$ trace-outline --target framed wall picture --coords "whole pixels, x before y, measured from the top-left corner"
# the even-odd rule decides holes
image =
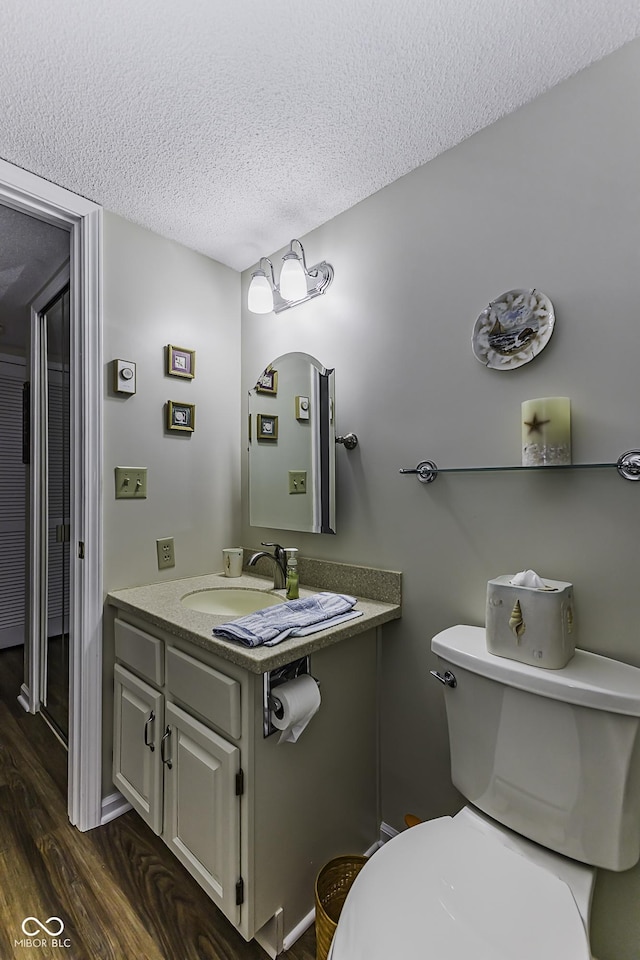
[[[179,402],[168,401],[166,405],[167,411],[167,429],[172,431],[193,432],[195,428],[195,404],[191,404]]]
[[[276,370],[268,366],[258,379],[255,388],[256,392],[259,393],[277,395],[278,375],[277,370]]]
[[[195,375],[195,350],[191,350],[169,344],[166,349],[166,359],[167,363],[166,370],[167,375],[189,379],[193,379]]]
[[[276,441],[278,434],[278,417],[270,415],[257,414],[256,434],[258,440]]]

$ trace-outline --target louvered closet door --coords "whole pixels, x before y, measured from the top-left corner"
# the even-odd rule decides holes
[[[17,357],[15,362],[8,359],[0,360],[0,648],[24,643],[26,615],[26,525],[27,469],[22,460],[22,400],[26,369],[25,364]]]

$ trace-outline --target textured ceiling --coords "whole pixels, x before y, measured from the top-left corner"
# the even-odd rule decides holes
[[[101,0],[2,0],[0,15],[0,156],[100,203],[108,209],[240,270],[327,220],[640,34],[639,0],[322,0]]]

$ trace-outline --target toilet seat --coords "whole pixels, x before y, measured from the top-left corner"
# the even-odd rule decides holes
[[[590,960],[588,938],[571,890],[564,881],[460,818],[445,817],[415,826],[386,843],[358,875],[345,903],[329,954],[331,960],[410,960],[424,955],[445,960]]]

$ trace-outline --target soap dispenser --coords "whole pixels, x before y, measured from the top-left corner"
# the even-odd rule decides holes
[[[299,599],[299,578],[297,560],[298,548],[285,548],[285,552],[287,557],[286,578],[286,596],[288,600]]]

